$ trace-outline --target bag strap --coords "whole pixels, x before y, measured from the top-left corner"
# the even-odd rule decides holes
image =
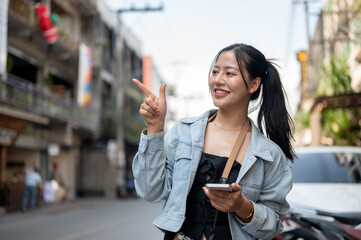
[[[221,178],[220,183],[226,183],[230,172],[234,162],[237,156],[244,141],[248,131],[250,127],[249,123],[249,119],[247,117],[247,119],[242,127],[242,128],[233,147],[230,155],[228,159]],[[214,217],[213,226],[211,230],[210,240],[214,240],[214,235],[217,219],[218,214],[218,210],[216,209]],[[215,117],[217,114],[216,112],[214,115],[209,118],[208,122],[212,121]],[[244,126],[248,125],[247,126],[247,127]]]
[[[227,180],[232,167],[235,160],[237,156],[244,141],[248,131],[250,127],[249,123],[249,119],[247,118],[238,136],[234,146],[233,147],[230,155],[228,159],[221,178],[221,183],[226,183]],[[217,113],[213,114],[208,120],[208,122],[211,122],[216,117]],[[247,126],[247,127],[244,126],[248,125]]]
[[[226,183],[227,180],[232,167],[235,160],[240,150],[241,146],[242,146],[248,131],[250,127],[249,124],[249,120],[247,119],[238,136],[234,146],[228,159],[221,178],[221,183]],[[247,127],[244,126],[247,125]]]

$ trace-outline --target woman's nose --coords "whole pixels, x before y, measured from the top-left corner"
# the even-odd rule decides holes
[[[224,79],[224,74],[220,73],[216,76],[215,81],[215,83],[219,85],[224,84],[225,80]]]

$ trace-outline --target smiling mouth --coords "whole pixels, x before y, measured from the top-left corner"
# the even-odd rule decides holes
[[[227,94],[230,92],[224,91],[226,90],[217,89],[216,88],[215,93],[220,94]]]

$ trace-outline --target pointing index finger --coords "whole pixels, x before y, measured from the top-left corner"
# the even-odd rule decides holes
[[[132,80],[137,86],[147,97],[151,97],[153,99],[155,96],[147,87],[138,80],[134,78]]]

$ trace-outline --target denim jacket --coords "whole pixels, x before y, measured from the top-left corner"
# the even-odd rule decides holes
[[[205,131],[208,118],[215,111],[208,111],[199,117],[180,119],[167,134],[163,132],[148,136],[142,133],[138,150],[133,162],[133,171],[135,178],[135,186],[138,195],[148,201],[154,202],[165,200],[163,211],[155,218],[153,224],[163,230],[175,232],[179,231],[184,221],[187,196],[192,186],[203,149]],[[282,231],[284,217],[289,209],[289,205],[286,200],[286,196],[292,187],[292,177],[288,161],[280,148],[273,142],[264,136],[251,120],[252,129],[251,140],[236,182],[241,186],[242,194],[254,204],[254,214],[251,222],[246,224],[241,222],[234,212],[228,213],[231,233],[234,240],[241,239],[270,239]]]

